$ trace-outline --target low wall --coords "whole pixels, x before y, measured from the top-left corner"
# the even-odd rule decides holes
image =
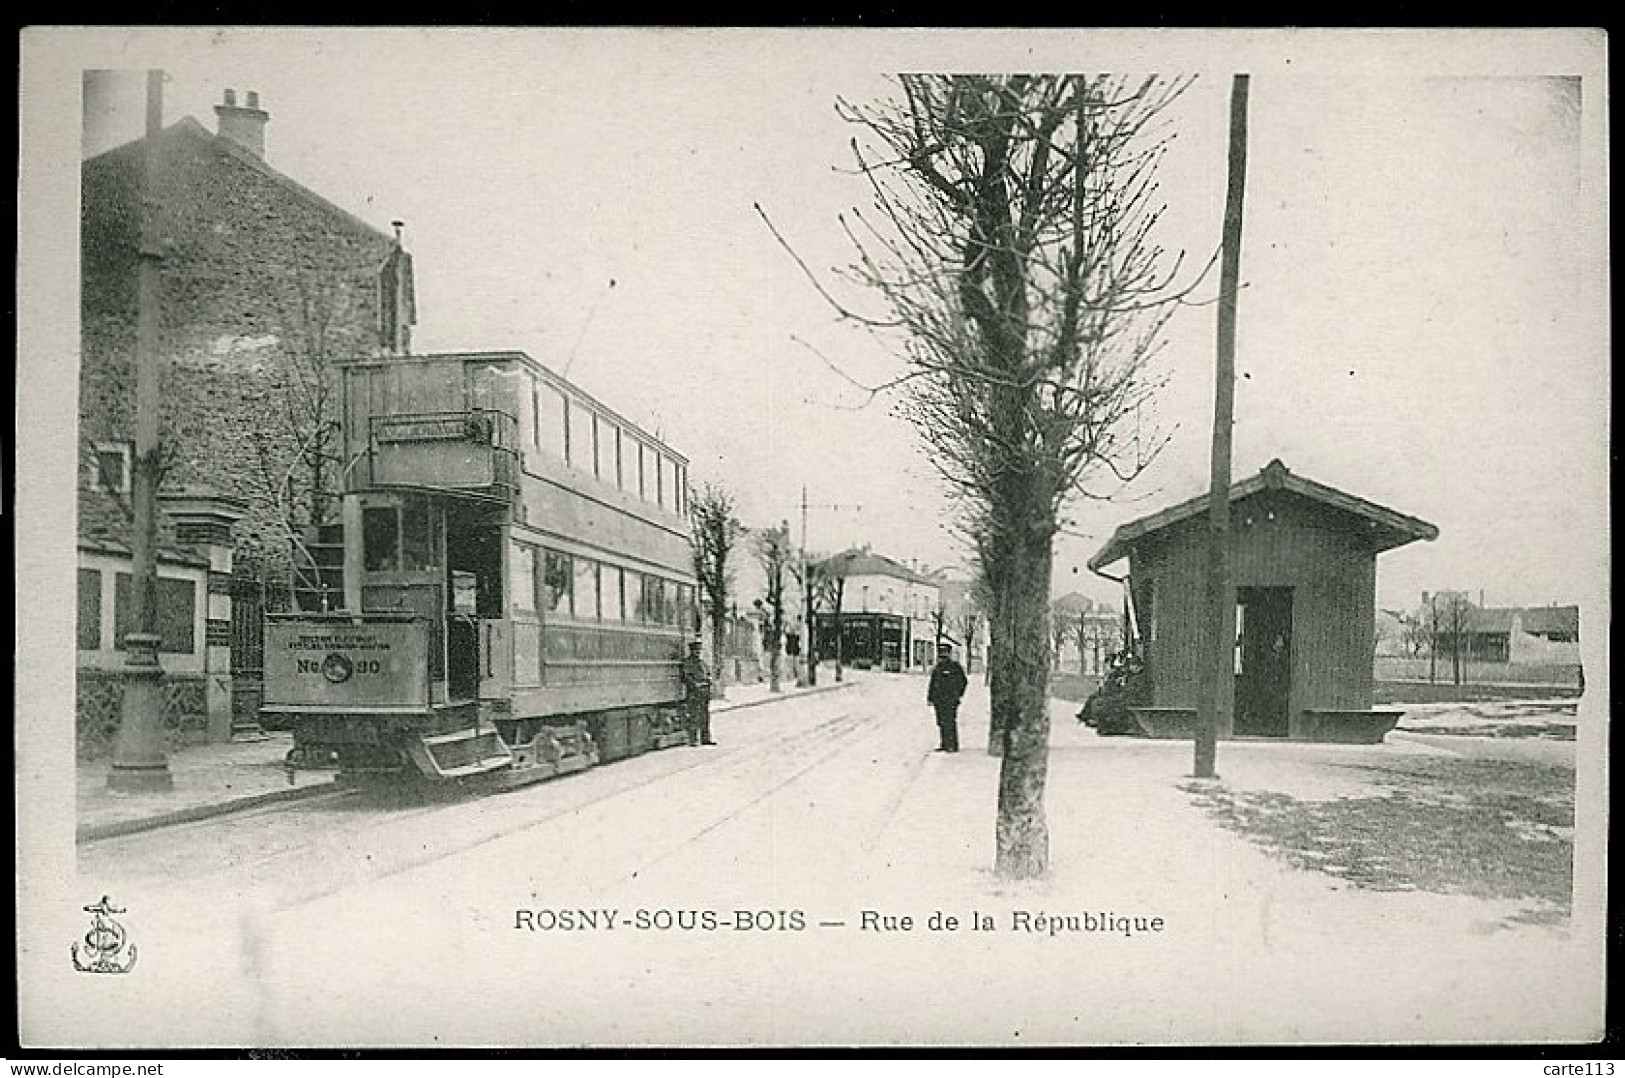
[[[1461,665],[1463,685],[1505,684],[1530,685],[1579,686],[1580,667],[1579,663],[1496,663],[1464,660]],[[1375,679],[1380,682],[1429,682],[1430,663],[1427,658],[1405,658],[1377,656],[1374,666]],[[1433,665],[1433,683],[1438,684],[1454,683],[1454,665],[1448,656],[1440,656]]]
[[[125,675],[119,671],[81,669],[76,672],[76,749],[79,760],[96,760],[110,756],[121,719]],[[163,689],[163,719],[168,749],[204,742],[207,736],[207,713],[204,676],[170,674],[165,677]]]
[[[1374,700],[1377,705],[1460,702],[1464,703],[1503,700],[1564,698],[1579,696],[1579,685],[1500,685],[1484,683],[1456,685],[1448,682],[1431,683],[1424,681],[1379,681],[1374,684]]]

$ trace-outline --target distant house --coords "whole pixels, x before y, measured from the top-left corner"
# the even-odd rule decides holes
[[[1104,674],[1109,656],[1122,648],[1123,611],[1073,591],[1054,600],[1051,607],[1057,667],[1089,675]]]
[[[1470,608],[1465,615],[1461,644],[1462,658],[1473,661],[1518,664],[1579,663],[1579,607],[1574,605],[1560,606],[1543,607]],[[1440,650],[1449,654],[1452,642],[1446,637],[1441,639]]]
[[[217,111],[218,134],[187,116],[156,134],[156,182],[151,193],[157,251],[163,454],[160,593],[167,721],[172,732],[218,740],[231,736],[234,694],[240,718],[257,709],[256,643],[264,576],[290,601],[313,602],[309,569],[295,553],[337,507],[329,496],[345,463],[332,458],[335,406],[325,365],[335,358],[406,353],[415,316],[411,260],[398,241],[276,170],[264,158],[268,115],[253,92],[241,104],[229,89]],[[122,626],[129,555],[138,301],[148,142],[144,137],[90,157],[81,163],[81,321],[78,520],[80,583],[79,715],[82,745],[96,746],[116,726]]]
[[[838,641],[842,660],[857,667],[871,666],[891,670],[929,667],[933,661],[937,628],[936,615],[940,608],[940,585],[892,558],[863,549],[852,549],[828,558],[819,566],[825,577],[841,581],[842,599],[838,627],[836,616],[827,603],[817,616],[818,658],[825,660],[836,658]]]
[[[958,656],[969,672],[983,668],[988,632],[987,619],[972,596],[973,578],[958,567],[946,566],[924,574],[937,589],[945,636],[958,650]]]

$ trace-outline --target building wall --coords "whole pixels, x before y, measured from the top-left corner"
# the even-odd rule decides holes
[[[81,552],[78,563],[82,590],[94,574],[97,595],[93,601],[81,591],[79,605],[80,646],[77,652],[77,664],[83,668],[118,670],[124,666],[126,652],[116,647],[118,576],[132,573],[129,557]],[[162,563],[157,567],[160,581],[183,582],[191,587],[191,622],[187,650],[177,650],[171,646],[174,626],[167,623],[160,626],[166,641],[160,653],[160,662],[167,673],[202,674],[205,668],[206,625],[208,584],[206,568]],[[168,613],[161,596],[159,613]]]
[[[906,635],[902,651],[902,660],[905,666],[928,667],[935,659],[934,653],[917,652],[914,642],[923,640],[934,645],[936,627],[934,616],[940,605],[939,587],[931,584],[878,573],[849,575],[846,579],[842,611],[847,614],[878,613],[901,615],[906,624]],[[952,627],[944,628],[952,636]]]
[[[1270,491],[1231,505],[1231,571],[1234,587],[1292,587],[1292,656],[1289,716],[1295,734],[1304,708],[1364,710],[1371,708],[1374,635],[1375,556],[1342,516],[1286,493]],[[1173,526],[1134,549],[1130,566],[1139,584],[1150,583],[1152,594],[1150,661],[1156,706],[1196,708],[1199,693],[1206,558],[1205,517]]]
[[[117,647],[119,574],[130,574],[131,562],[128,556],[79,552],[78,638],[75,707],[77,754],[82,759],[97,759],[109,754],[121,720],[126,652]],[[208,569],[165,562],[159,565],[160,588],[164,582],[183,582],[191,588],[190,625],[179,624],[178,613],[160,595],[160,665],[165,675],[162,702],[164,727],[169,747],[205,740],[208,733],[207,677],[210,673],[207,662]]]
[[[1515,618],[1508,640],[1508,661],[1517,664],[1579,664],[1581,660],[1580,646],[1577,641],[1554,641],[1522,630],[1521,618]]]
[[[166,130],[162,273],[163,439],[172,456],[165,484],[209,487],[246,500],[249,516],[238,525],[239,549],[283,550],[280,512],[267,473],[279,478],[292,458],[293,431],[281,416],[301,365],[323,357],[378,352],[378,271],[394,241],[314,197],[290,187],[200,130],[189,133],[176,127]],[[83,167],[82,238],[81,446],[134,436],[134,353],[136,345],[140,143],[89,160]],[[80,534],[123,536],[128,519],[115,496],[94,491],[88,467],[78,509]]]

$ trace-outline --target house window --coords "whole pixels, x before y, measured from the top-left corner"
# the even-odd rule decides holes
[[[657,502],[661,507],[665,507],[667,503],[666,488],[666,478],[665,459],[663,455],[656,454],[655,459]]]
[[[77,572],[78,613],[77,622],[77,649],[82,650],[99,650],[101,646],[101,633],[102,615],[101,574],[98,570],[81,568]]]
[[[625,476],[623,455],[625,438],[617,426],[614,436],[614,456],[615,480],[617,489],[625,490]]]
[[[129,442],[97,442],[93,448],[93,455],[87,475],[87,489],[128,495],[132,488],[131,468],[132,452]]]
[[[157,581],[156,626],[162,653],[189,654],[194,652],[195,587],[193,580],[162,578]],[[134,629],[130,574],[120,572],[115,576],[115,647],[122,650],[125,636]]]
[[[645,446],[640,442],[638,446],[637,480],[638,494],[640,498],[647,499],[646,459],[648,454]]]

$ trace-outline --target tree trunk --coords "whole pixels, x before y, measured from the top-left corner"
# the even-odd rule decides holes
[[[769,660],[769,680],[770,692],[776,694],[782,692],[781,676],[780,644],[776,633],[771,645]]]
[[[834,608],[835,640],[835,681],[841,683],[844,679],[844,629],[842,617],[842,604],[838,596]]]
[[[712,616],[713,664],[711,694],[713,699],[723,699],[725,695],[726,678],[724,672],[725,663],[724,646],[725,620],[724,616]]]
[[[1010,608],[1005,656],[1008,669],[1005,679],[1011,712],[1002,728],[1004,745],[999,784],[995,871],[1003,879],[1026,879],[1042,875],[1048,868],[1049,840],[1043,805],[1048,763],[1050,646],[1048,618],[1053,555],[1047,537],[1026,535],[1011,552],[1011,573],[1007,574],[1004,603]]]

